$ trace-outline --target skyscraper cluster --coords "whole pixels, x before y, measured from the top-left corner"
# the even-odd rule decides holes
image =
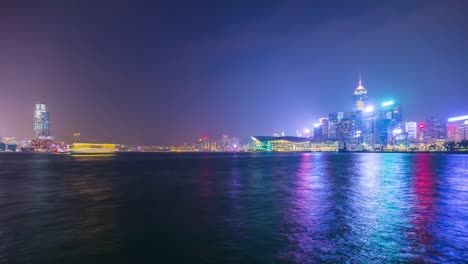
[[[402,105],[398,101],[390,100],[378,104],[371,100],[360,77],[359,82],[353,93],[352,112],[334,112],[325,117],[319,119],[312,129],[298,130],[298,137],[287,136],[283,133],[272,136],[258,136],[252,137],[254,143],[241,146],[239,138],[225,135],[218,139],[210,139],[206,136],[200,138],[192,144],[185,144],[181,146],[140,146],[135,149],[130,147],[123,148],[127,151],[179,151],[183,152],[192,151],[209,151],[222,152],[262,150],[267,151],[332,151],[336,150],[359,151],[388,150],[454,150],[468,147],[468,115],[448,118],[446,122],[437,117],[430,117],[422,122],[406,121],[403,115]],[[46,104],[37,102],[34,108],[34,138],[27,143],[17,141],[13,138],[0,137],[0,151],[14,151],[18,144],[24,151],[47,152],[66,152],[67,146],[63,143],[54,142],[50,129],[50,114],[47,110]],[[80,133],[74,133],[74,141],[79,142]]]
[[[397,101],[390,100],[379,103],[371,102],[368,95],[368,91],[364,86],[360,75],[358,84],[353,93],[353,106],[351,112],[338,112],[330,113],[327,118],[320,118],[318,122],[314,125],[312,140],[318,142],[338,142],[341,149],[352,150],[376,150],[383,149],[394,146],[403,146],[408,148],[413,144],[437,144],[441,145],[445,141],[449,140],[459,142],[467,139],[467,134],[468,116],[459,117],[448,119],[448,123],[443,122],[441,119],[433,117],[428,118],[423,122],[405,121],[403,114],[402,104]]]
[[[398,140],[403,131],[402,123],[403,117],[401,104],[393,101],[384,102],[378,106],[370,103],[367,90],[363,85],[362,80],[360,76],[359,82],[353,93],[353,107],[351,112],[338,112],[330,113],[328,118],[321,118],[314,128],[314,141],[338,141],[340,148],[350,150],[364,150],[373,149],[388,145]]]

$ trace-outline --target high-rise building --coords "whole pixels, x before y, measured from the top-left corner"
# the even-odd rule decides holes
[[[329,116],[329,121],[332,122],[337,123],[341,122],[341,119],[344,118],[344,112],[337,112],[333,113],[330,113]]]
[[[380,109],[379,114],[377,125],[378,126],[379,140],[379,144],[385,146],[389,144],[393,144],[396,135],[394,132],[395,130],[399,131],[401,128],[401,124],[403,119],[402,112],[402,108],[401,104],[396,103],[393,101],[388,101],[383,103]]]
[[[424,124],[424,128],[422,131],[422,139],[424,143],[433,143],[437,140],[441,140],[446,139],[447,133],[446,129],[446,125],[441,122],[439,118],[433,117],[429,117],[431,118],[427,118]]]
[[[425,122],[420,124],[419,127],[419,137],[418,135],[419,141],[420,141],[427,144],[432,144],[437,141],[443,140],[447,138],[447,128],[445,124],[441,122],[438,118],[432,117],[428,117]]]
[[[338,123],[337,132],[337,136],[339,141],[353,141],[355,138],[355,120],[351,118],[343,118],[339,124]],[[353,142],[348,142],[351,143]]]
[[[405,122],[405,132],[407,135],[407,139],[411,141],[415,141],[417,138],[417,123],[415,122]]]
[[[447,128],[447,140],[452,141],[458,142],[464,140],[468,140],[468,115],[464,115],[466,116],[461,116],[449,118],[448,120],[446,130]]]
[[[354,137],[354,143],[359,145],[358,148],[363,148],[363,142],[367,144],[371,135],[369,135],[369,132],[366,126],[366,121],[363,115],[368,104],[368,99],[367,90],[362,84],[361,74],[359,74],[359,82],[358,87],[354,90],[353,99],[353,112],[351,113],[351,117],[354,121],[354,129],[353,133]]]
[[[378,138],[379,134],[378,133],[377,126],[378,114],[374,112],[373,107],[368,106],[366,110],[362,114],[362,120],[361,124],[360,133],[359,133],[361,138],[359,140],[362,144],[362,149],[369,150],[374,150],[375,144],[379,142]]]
[[[329,122],[328,118],[320,118],[320,122],[322,130],[322,141],[328,141],[329,139]]]
[[[444,140],[447,138],[447,134],[446,123],[440,122],[436,124],[435,131],[435,139]]]
[[[46,105],[39,102],[35,104],[34,117],[34,129],[35,137],[38,139],[51,139],[52,137],[50,131],[50,115],[48,111],[47,113]]]
[[[354,90],[353,101],[353,110],[356,111],[363,111],[367,105],[368,97],[366,88],[362,85],[361,74],[359,77],[359,83],[358,87]]]
[[[313,132],[313,137],[314,141],[319,142],[323,141],[324,140],[323,133],[322,125],[320,124],[318,124],[314,127]]]
[[[397,123],[398,123],[402,122],[403,118],[402,113],[402,108],[401,104],[396,103],[393,101],[388,101],[383,103],[381,109],[380,114],[381,118],[393,120]]]
[[[332,141],[336,141],[337,139],[337,129],[338,125],[341,121],[344,116],[344,112],[334,112],[336,113],[331,113],[329,114],[328,123],[328,139]]]

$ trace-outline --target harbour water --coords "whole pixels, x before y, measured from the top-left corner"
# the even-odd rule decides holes
[[[165,154],[139,153],[93,156],[79,156],[13,153],[0,154],[0,263],[292,263],[384,263],[405,262],[466,263],[468,259],[468,155],[458,154],[350,153],[306,153],[288,154],[248,153],[232,154],[210,153],[188,154],[169,153]]]

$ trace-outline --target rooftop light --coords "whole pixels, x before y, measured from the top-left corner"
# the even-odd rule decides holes
[[[389,106],[394,104],[394,101],[392,100],[390,101],[385,102],[381,105],[384,107]]]
[[[452,122],[466,120],[468,119],[468,115],[464,115],[466,116],[460,116],[456,117],[448,118],[448,122]]]
[[[374,107],[372,106],[367,106],[365,109],[366,114],[367,113],[370,113],[374,111]]]

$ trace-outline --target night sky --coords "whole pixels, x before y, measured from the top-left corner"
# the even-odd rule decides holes
[[[0,135],[31,139],[33,132],[33,108],[36,101],[45,102],[50,110],[52,133],[59,140],[70,142],[74,131],[80,131],[84,141],[142,144],[182,144],[203,135],[214,137],[226,133],[244,138],[253,135],[268,135],[284,131],[292,136],[298,128],[311,127],[317,118],[327,116],[331,112],[352,110],[352,93],[357,85],[359,71],[371,98],[378,102],[389,99],[402,102],[405,120],[418,121],[432,115],[444,118],[468,113],[468,0],[435,1],[253,1],[113,1],[0,1]]]

